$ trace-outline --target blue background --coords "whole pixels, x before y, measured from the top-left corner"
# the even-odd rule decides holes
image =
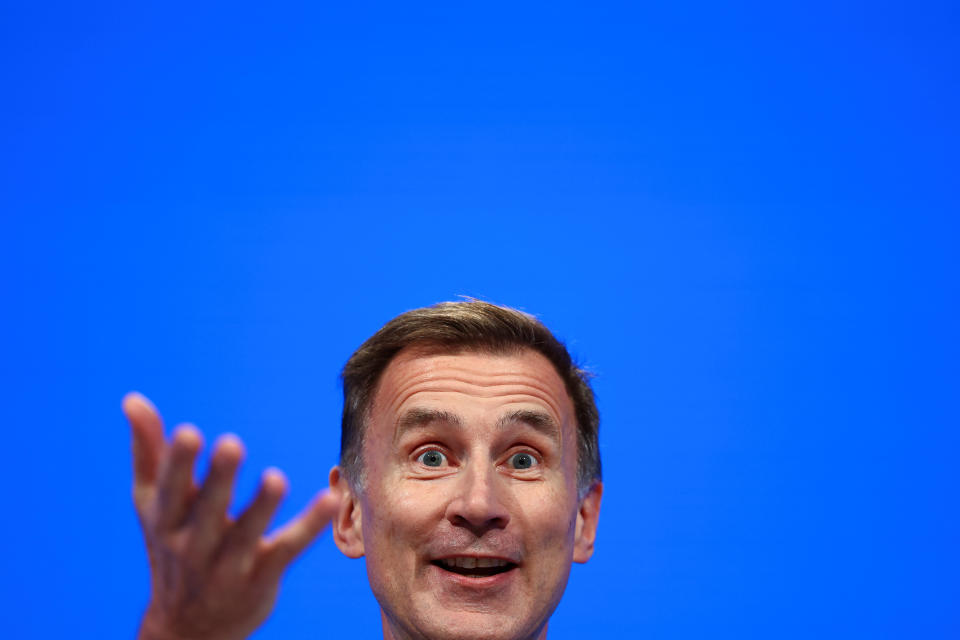
[[[536,312],[596,374],[606,485],[597,554],[577,568],[551,626],[551,638],[958,638],[958,398],[958,13],[955,3],[905,3],[351,3],[3,3],[0,17],[2,174],[0,178],[0,377],[3,412],[2,618],[5,638],[131,637],[148,595],[148,573],[129,493],[129,441],[118,403],[130,388],[150,395],[172,424],[192,420],[208,435],[237,432],[249,446],[238,502],[244,503],[265,465],[284,468],[293,486],[280,518],[290,517],[322,486],[338,452],[339,367],[362,340],[399,311],[467,294]],[[289,573],[276,611],[257,638],[378,637],[380,621],[361,563],[341,557],[326,533]]]

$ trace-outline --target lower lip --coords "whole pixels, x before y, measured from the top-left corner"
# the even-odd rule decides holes
[[[478,590],[488,590],[506,587],[512,582],[517,571],[516,566],[506,571],[489,576],[475,577],[466,576],[454,572],[448,571],[434,564],[430,565],[434,577],[438,579],[446,585]]]

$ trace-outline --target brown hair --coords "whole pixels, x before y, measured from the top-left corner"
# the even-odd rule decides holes
[[[403,313],[391,320],[359,347],[346,363],[341,374],[344,396],[342,420],[340,464],[347,479],[355,486],[363,486],[362,443],[371,403],[380,377],[391,361],[404,348],[415,344],[450,352],[475,350],[499,354],[529,348],[545,356],[553,365],[560,376],[573,403],[578,431],[578,489],[582,494],[602,477],[598,440],[599,416],[587,372],[575,364],[565,346],[535,317],[514,309],[476,300],[445,302]]]

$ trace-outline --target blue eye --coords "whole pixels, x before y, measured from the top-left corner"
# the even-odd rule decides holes
[[[440,467],[446,462],[446,458],[444,454],[436,450],[428,450],[418,456],[417,460],[426,466],[433,467]]]
[[[516,469],[528,469],[540,463],[530,453],[517,453],[510,457],[510,465]]]

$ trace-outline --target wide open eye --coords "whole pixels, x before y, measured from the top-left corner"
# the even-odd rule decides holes
[[[446,462],[446,456],[441,452],[437,450],[427,450],[418,456],[417,461],[429,467],[442,467]]]
[[[511,456],[509,460],[510,465],[515,469],[523,470],[528,469],[540,463],[531,453],[521,452]]]

